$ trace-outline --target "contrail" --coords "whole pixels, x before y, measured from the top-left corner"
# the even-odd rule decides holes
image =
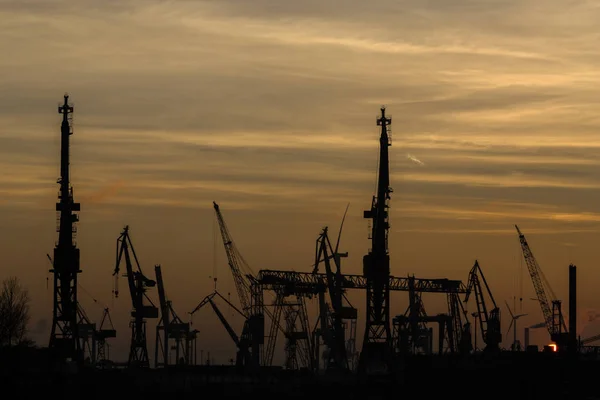
[[[410,154],[406,154],[407,158],[412,161],[420,165],[425,165],[422,161],[415,157]]]

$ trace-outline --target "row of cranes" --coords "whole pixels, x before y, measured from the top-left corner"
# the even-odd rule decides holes
[[[261,270],[255,275],[238,250],[217,203],[213,203],[229,265],[241,306],[241,310],[216,290],[204,298],[190,314],[194,314],[209,304],[237,347],[236,365],[246,370],[271,365],[278,332],[282,333],[285,339],[285,367],[294,369],[303,367],[315,371],[322,369],[348,371],[356,368],[358,359],[356,348],[356,331],[357,311],[346,296],[347,289],[367,289],[366,278],[360,275],[343,275],[340,261],[349,254],[339,252],[340,239],[347,208],[343,219],[335,246],[331,244],[328,227],[323,228],[316,241],[315,261],[312,272]],[[439,326],[439,351],[468,352],[472,351],[470,326],[464,304],[472,293],[476,300],[481,332],[488,351],[498,351],[502,337],[500,329],[500,312],[477,260],[469,275],[468,285],[446,279],[390,278],[390,290],[408,291],[410,304],[405,314],[394,318],[391,338],[395,353],[432,352],[432,330],[426,327],[427,323],[436,322]],[[445,293],[448,298],[448,313],[430,316],[425,313],[421,293]],[[217,298],[222,300],[245,319],[240,336],[235,332],[216,303]],[[317,297],[319,313],[314,328],[310,329],[306,301]],[[263,294],[268,291],[276,295],[272,303],[265,304]],[[267,335],[265,335],[265,313],[272,323]]]
[[[159,319],[156,327],[155,359],[155,367],[167,367],[170,363],[170,356],[174,351],[175,365],[190,365],[194,359],[198,330],[191,329],[191,324],[182,320],[175,312],[171,301],[167,299],[160,265],[155,265],[155,279],[147,277],[142,270],[129,233],[129,226],[125,226],[117,241],[117,251],[115,268],[113,274],[115,281],[113,293],[116,299],[119,295],[118,280],[123,259],[125,263],[125,271],[124,275],[127,279],[132,306],[130,325],[131,332],[130,347],[127,365],[131,367],[150,367],[147,340],[146,319]],[[147,289],[157,287],[159,296],[160,314],[159,318],[159,311],[147,294]]]
[[[311,273],[262,270],[255,274],[237,249],[217,203],[213,203],[228,262],[241,306],[237,307],[216,290],[205,298],[188,314],[192,315],[209,304],[237,347],[235,365],[247,369],[272,365],[278,334],[282,333],[285,339],[285,367],[291,369],[305,368],[313,370],[353,370],[357,367],[356,337],[357,312],[346,296],[347,289],[366,287],[360,276],[343,275],[340,261],[349,255],[338,251],[347,207],[334,248],[330,240],[328,227],[323,228],[316,241],[315,262]],[[471,327],[465,305],[474,297],[476,311],[471,314],[475,321],[475,338],[478,327],[487,352],[499,352],[502,339],[500,311],[477,259],[469,273],[466,287],[460,281],[440,280],[420,280],[414,277],[392,278],[391,290],[409,291],[409,303],[406,312],[393,318],[391,344],[395,355],[433,352],[433,330],[428,324],[438,324],[438,352],[470,353],[473,349]],[[170,355],[174,352],[175,364],[195,365],[197,331],[178,316],[166,294],[160,265],[156,265],[154,280],[144,275],[126,225],[117,241],[114,296],[119,297],[118,279],[123,261],[132,303],[130,349],[127,365],[150,367],[146,329],[146,319],[156,319],[155,367],[167,367],[170,363]],[[544,316],[551,340],[561,346],[565,343],[566,329],[559,302],[550,288],[548,297],[545,287],[549,287],[522,233],[517,227],[524,254]],[[117,336],[106,308],[98,330],[79,306],[79,336],[92,364],[108,359],[106,339]],[[427,316],[421,294],[428,292],[441,292],[447,295],[448,313]],[[216,299],[223,301],[245,320],[239,336],[218,307]],[[319,313],[315,326],[311,330],[306,303],[312,297],[317,297]],[[157,286],[160,307],[156,307],[147,294],[147,290]],[[276,295],[272,303],[264,305],[263,291],[271,291]],[[270,318],[271,326],[266,336],[264,313]],[[516,320],[513,315],[512,326],[516,336]],[[393,282],[399,279],[404,281],[399,284]],[[109,322],[110,328],[103,328]]]
[[[330,241],[328,227],[324,227],[316,239],[315,260],[311,273],[264,270],[254,273],[237,248],[217,203],[212,202],[239,302],[239,308],[216,290],[207,296],[188,314],[192,316],[209,304],[237,348],[235,365],[246,371],[272,365],[278,336],[282,333],[285,340],[285,369],[333,370],[348,371],[356,369],[359,360],[356,348],[356,331],[357,311],[346,296],[347,289],[369,289],[365,275],[343,275],[340,261],[349,255],[338,250],[347,206],[334,247]],[[484,352],[499,353],[502,340],[500,311],[477,259],[469,273],[466,287],[462,282],[445,279],[426,279],[389,277],[389,291],[408,291],[409,304],[404,314],[393,317],[389,344],[393,356],[421,353],[433,354],[433,323],[438,325],[437,348],[440,354],[445,352],[467,354],[474,350],[472,328],[466,308],[470,299],[474,298],[476,311],[470,314],[475,323],[475,346],[478,328],[485,345]],[[155,265],[155,279],[144,276],[126,225],[117,241],[114,296],[119,297],[118,279],[123,261],[132,303],[130,327],[131,336],[128,366],[150,367],[146,329],[146,319],[156,319],[155,367],[168,367],[173,352],[176,365],[196,365],[196,342],[198,331],[191,328],[191,322],[184,322],[176,313],[166,295],[160,265]],[[568,335],[561,308],[561,301],[557,299],[519,228],[516,226],[523,253],[551,340],[560,348],[566,347]],[[80,336],[84,341],[91,338],[88,352],[95,355],[93,361],[104,358],[105,338],[117,336],[114,330],[96,330],[81,310]],[[448,309],[446,313],[431,315],[426,314],[422,293],[446,293]],[[217,300],[223,301],[245,320],[241,332],[237,333],[218,306]],[[307,301],[313,298],[318,300],[318,318],[312,330],[307,310]],[[159,307],[155,306],[146,293],[152,287],[158,287]],[[506,304],[512,318],[509,328],[513,328],[514,337],[513,350],[517,350],[516,329],[517,318]],[[264,304],[264,292],[274,294],[273,302]],[[265,315],[270,321],[270,326],[265,336]]]
[[[235,246],[217,204],[213,203],[241,309],[228,302],[245,320],[239,336],[219,311],[215,298],[226,299],[216,291],[207,297],[189,314],[192,315],[205,305],[210,304],[237,347],[236,365],[248,369],[271,365],[278,333],[282,331],[286,340],[286,367],[295,368],[301,364],[312,370],[349,370],[355,367],[357,357],[355,345],[357,312],[345,295],[347,289],[365,289],[367,299],[365,333],[358,365],[377,370],[382,361],[388,369],[394,355],[421,351],[432,352],[433,334],[427,323],[438,323],[438,350],[465,353],[472,351],[470,325],[464,304],[473,292],[478,311],[472,315],[478,321],[486,352],[497,352],[501,341],[500,312],[478,263],[471,269],[467,287],[459,280],[439,279],[398,278],[390,275],[390,261],[388,245],[390,185],[388,149],[391,145],[391,119],[382,107],[376,123],[381,129],[377,187],[370,209],[363,213],[371,226],[371,248],[363,258],[363,275],[348,275],[341,272],[341,258],[348,255],[338,251],[341,228],[335,248],[330,244],[327,227],[319,235],[313,272],[308,273],[262,270],[254,274]],[[114,327],[104,328],[104,321],[111,322],[107,309],[99,329],[89,321],[78,300],[77,276],[81,271],[75,235],[80,205],[74,201],[69,169],[69,148],[73,108],[66,94],[57,111],[62,114],[61,135],[61,165],[60,190],[57,203],[59,239],[54,250],[54,260],[51,271],[54,275],[53,318],[49,346],[57,360],[81,360],[85,347],[94,361],[104,357],[107,349],[106,339],[117,336]],[[178,317],[166,295],[160,265],[155,265],[155,279],[146,276],[141,269],[126,226],[117,241],[114,296],[118,298],[118,279],[123,259],[132,305],[130,326],[131,338],[128,366],[149,367],[146,327],[146,319],[158,319],[156,330],[156,366],[169,366],[171,350],[175,351],[175,364],[192,364],[198,330]],[[516,226],[525,259],[550,337],[560,348],[575,348],[575,295],[571,296],[569,303],[571,320],[567,329],[562,314],[561,301],[557,299],[539,267],[523,234]],[[447,296],[448,312],[432,316],[426,314],[422,299],[422,293],[441,293]],[[409,292],[409,307],[403,315],[390,319],[390,291]],[[310,329],[306,304],[313,296],[319,299],[319,315],[314,329]],[[161,313],[147,295],[147,290],[158,286]],[[265,290],[275,295],[273,304],[264,304]],[[272,323],[265,337],[265,315]],[[571,265],[570,276],[574,288],[575,267]],[[325,272],[319,272],[319,265],[324,265]]]
[[[238,308],[216,290],[201,301],[189,314],[193,315],[206,305],[210,305],[220,321],[237,347],[236,366],[248,370],[272,365],[277,341],[280,331],[285,339],[285,367],[290,369],[307,368],[313,370],[318,369],[322,355],[324,365],[331,369],[335,368],[348,370],[353,362],[352,357],[355,353],[356,319],[356,309],[349,304],[342,287],[341,258],[348,254],[338,252],[339,236],[334,250],[328,236],[328,229],[324,228],[317,241],[313,274],[318,280],[317,284],[306,288],[297,288],[293,285],[279,285],[273,288],[274,298],[272,303],[264,304],[264,292],[266,288],[264,280],[264,271],[255,274],[238,250],[226,224],[218,204],[213,202],[214,208],[226,254],[228,263],[241,307]],[[216,298],[223,300],[245,320],[240,336],[235,332],[215,302]],[[310,326],[306,302],[314,296],[318,297],[320,312],[313,331]],[[271,322],[269,332],[265,336],[265,313]],[[325,274],[318,274],[320,264],[324,264]],[[326,349],[321,355],[319,350],[323,345]],[[329,292],[329,303],[324,295]]]
[[[356,275],[343,275],[340,260],[349,254],[339,252],[340,231],[335,247],[330,243],[328,227],[323,228],[317,240],[314,268],[311,273],[263,270],[255,275],[237,249],[217,204],[213,203],[230,268],[242,308],[241,310],[216,291],[204,299],[190,314],[194,313],[209,303],[238,348],[237,366],[249,368],[271,365],[278,331],[284,334],[286,342],[286,368],[296,368],[300,366],[313,370],[326,369],[352,370],[356,367],[357,355],[355,347],[357,311],[350,303],[345,294],[347,289],[366,289],[365,277]],[[469,273],[466,287],[462,282],[445,279],[390,278],[390,290],[409,291],[409,305],[405,313],[394,318],[391,345],[395,355],[410,353],[431,353],[433,349],[433,332],[426,324],[438,323],[438,352],[468,353],[473,351],[471,327],[465,305],[474,297],[476,311],[471,314],[475,321],[475,338],[478,329],[485,345],[483,351],[489,353],[499,353],[502,340],[500,310],[477,259]],[[548,285],[523,235],[517,227],[523,252],[540,305],[546,305],[549,297],[554,310],[545,324],[553,341],[563,345],[566,331],[560,305],[553,292],[548,296],[539,283],[542,279]],[[430,316],[426,314],[421,295],[428,292],[447,294],[448,313]],[[244,327],[239,338],[215,303],[220,298],[245,319]],[[318,319],[314,329],[310,330],[306,308],[306,300],[317,296],[319,308]],[[276,299],[270,304],[264,304],[262,293],[266,291],[274,292]],[[265,337],[264,314],[270,316],[271,326]],[[507,305],[512,318],[509,329],[513,328],[516,336],[516,318]],[[547,307],[543,306],[542,310],[547,317]],[[319,272],[320,265],[324,266],[324,273]],[[285,325],[280,323],[283,314]],[[269,306],[275,307],[271,312]]]

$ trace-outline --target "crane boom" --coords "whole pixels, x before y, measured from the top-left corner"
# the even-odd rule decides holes
[[[264,337],[264,313],[270,314],[263,306],[262,292],[258,286],[254,285],[256,280],[253,272],[236,247],[221,213],[218,204],[213,201],[213,203],[227,257],[229,266],[233,276],[234,282],[242,310],[242,314],[245,318],[244,326],[240,337],[240,341],[250,343],[251,353],[251,357],[243,360],[251,362],[253,367],[260,366],[260,356],[263,351]]]
[[[247,271],[251,273],[251,269],[241,255],[235,246],[217,203],[213,201],[214,208],[217,218],[221,235],[226,252],[228,263],[232,273],[239,300],[244,314],[248,313],[251,306],[250,295],[251,295],[249,282],[242,273],[241,268],[244,267]]]
[[[539,303],[542,311],[546,327],[550,335],[552,340],[556,340],[556,336],[562,332],[567,332],[565,323],[561,313],[559,313],[559,319],[557,322],[551,304],[559,303],[553,291],[548,282],[543,275],[540,267],[532,252],[524,235],[516,224],[515,225],[519,238],[523,254],[534,288]],[[548,297],[544,285],[544,280],[551,296],[551,302],[548,301]]]

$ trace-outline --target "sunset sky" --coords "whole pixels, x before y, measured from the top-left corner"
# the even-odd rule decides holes
[[[0,0],[0,157],[1,278],[16,274],[32,293],[31,336],[41,345],[47,345],[51,323],[52,291],[46,288],[50,255],[57,237],[54,207],[58,190],[60,123],[57,106],[67,91],[75,107],[71,167],[75,200],[82,202],[78,238],[82,261],[80,301],[91,318],[99,320],[104,306],[110,307],[118,333],[111,355],[118,360],[127,358],[130,302],[121,277],[121,297],[111,298],[116,240],[127,223],[144,272],[152,278],[154,264],[162,264],[167,293],[183,319],[212,288],[216,271],[219,291],[235,293],[211,203],[217,201],[240,251],[253,268],[311,271],[315,241],[322,227],[329,225],[334,239],[347,202],[350,206],[340,246],[350,253],[343,266],[346,273],[362,273],[362,257],[369,248],[367,221],[361,215],[370,205],[376,182],[378,135],[376,117],[382,104],[392,116],[390,246],[392,275],[464,280],[477,258],[503,311],[504,347],[513,342],[504,301],[523,295],[521,328],[543,321],[513,226],[518,224],[567,311],[567,265],[578,264],[580,334],[584,337],[599,333],[600,300],[597,296],[600,231],[600,75],[598,50],[600,5],[592,0],[453,0],[293,1],[271,0],[158,1],[152,0]],[[198,348],[209,349],[219,363],[234,355],[234,346],[210,309],[196,314],[193,326],[201,331]],[[444,297],[424,296],[428,313],[446,312]],[[364,293],[350,296],[359,311],[359,343],[364,329]],[[393,293],[393,315],[405,312],[407,294]],[[547,331],[532,331],[531,341],[539,345],[548,343]],[[233,326],[241,328],[241,319],[231,316]]]

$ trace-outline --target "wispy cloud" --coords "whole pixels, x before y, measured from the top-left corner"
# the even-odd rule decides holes
[[[392,244],[397,245],[398,266],[418,263],[437,265],[434,276],[472,256],[474,242],[482,252],[505,252],[500,235],[511,234],[514,222],[527,221],[527,233],[546,235],[562,245],[549,247],[550,256],[562,257],[566,245],[573,242],[583,258],[598,237],[600,177],[599,103],[595,89],[600,82],[597,23],[600,10],[594,2],[534,1],[415,0],[366,2],[353,0],[338,4],[313,0],[290,2],[221,0],[217,1],[186,1],[132,0],[116,1],[3,1],[0,10],[0,45],[10,57],[0,59],[0,84],[5,94],[0,100],[1,215],[13,234],[0,249],[24,271],[37,262],[30,247],[52,246],[60,147],[56,104],[67,90],[76,106],[71,165],[75,198],[83,203],[82,241],[88,240],[86,274],[101,282],[115,241],[107,232],[118,232],[123,221],[133,221],[150,260],[169,253],[175,265],[197,265],[211,257],[213,218],[210,202],[222,199],[239,237],[259,263],[281,269],[281,259],[298,259],[298,265],[310,265],[314,236],[323,223],[340,220],[337,211],[349,201],[368,208],[376,180],[378,134],[375,118],[382,103],[393,117],[393,145],[390,149]],[[348,245],[355,252],[368,246],[361,211],[351,211],[348,221]],[[185,279],[176,274],[173,284],[188,294],[201,290],[191,278],[207,271],[191,268]],[[428,248],[449,248],[442,261],[438,251],[417,251],[425,234]],[[359,259],[349,260],[349,270],[362,268]]]

